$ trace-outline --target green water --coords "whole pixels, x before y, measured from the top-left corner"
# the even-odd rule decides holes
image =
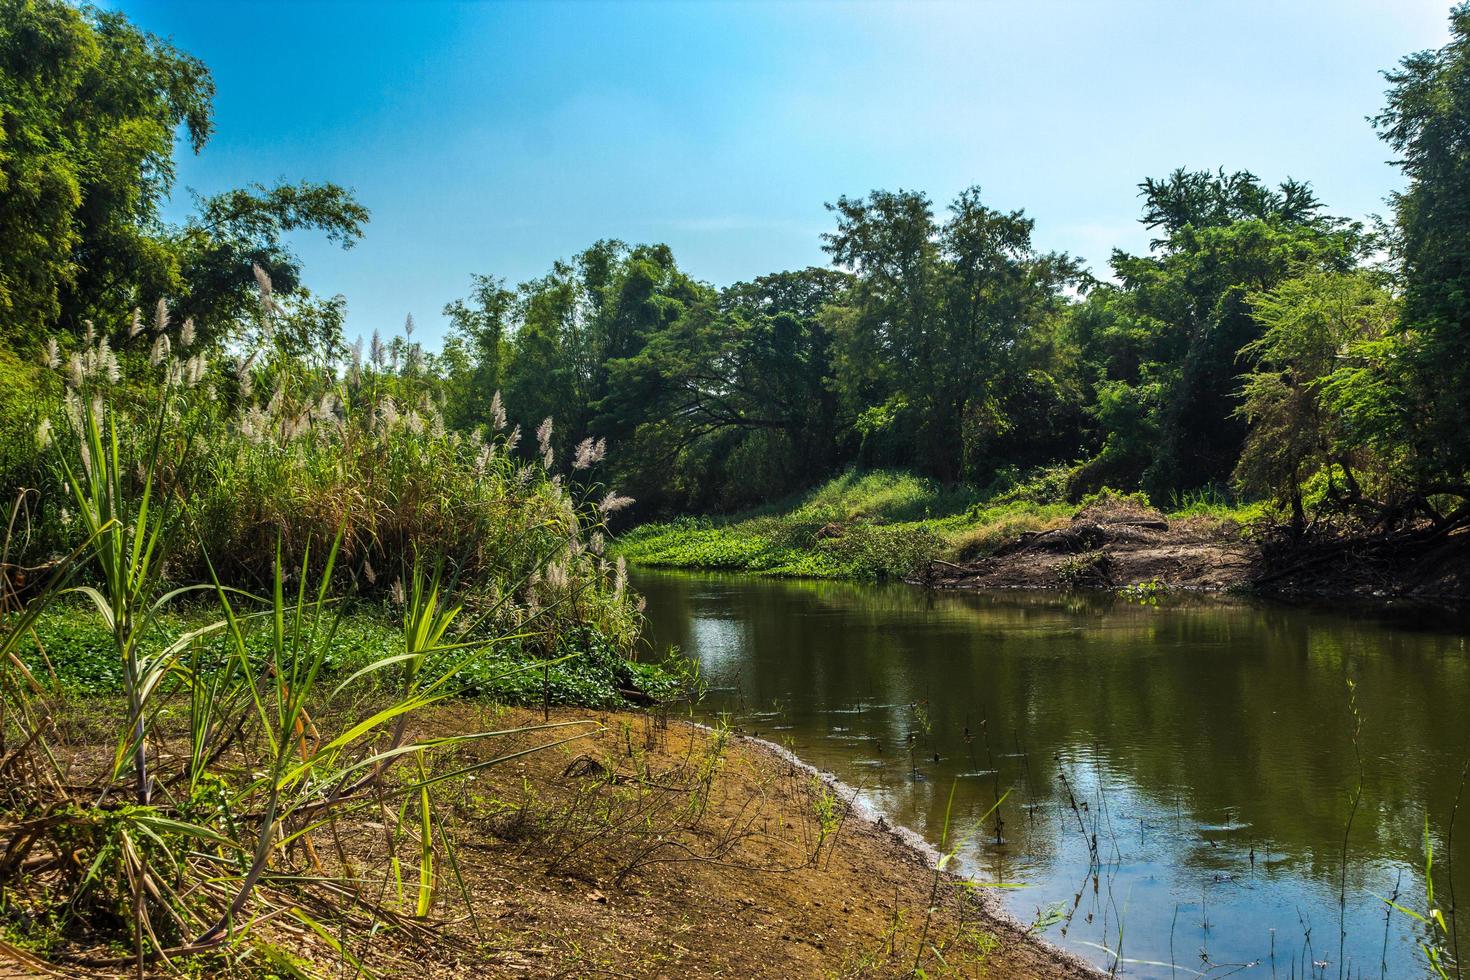
[[[1470,825],[1460,827],[1450,849],[1451,815],[1470,744],[1470,644],[1463,624],[1420,612],[1343,614],[1237,601],[1170,598],[1153,607],[1106,596],[931,594],[916,589],[637,571],[632,584],[646,596],[650,639],[696,659],[713,689],[701,712],[727,711],[742,729],[779,742],[858,789],[869,803],[938,844],[952,786],[963,870],[981,880],[1021,885],[996,893],[1024,922],[1053,917],[1043,935],[1103,966],[1123,975],[1142,977],[1415,977],[1429,975],[1418,944],[1427,934],[1404,914],[1387,915],[1381,895],[1423,912],[1425,818],[1435,850],[1437,904],[1449,914],[1451,885],[1470,904]],[[1005,793],[1000,825],[977,820]],[[1349,682],[1354,682],[1361,731],[1356,752]],[[1347,830],[1362,755],[1362,798]],[[1469,909],[1457,930],[1470,960]],[[1339,911],[1347,832],[1346,915]]]

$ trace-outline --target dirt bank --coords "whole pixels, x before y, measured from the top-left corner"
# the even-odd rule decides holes
[[[593,735],[485,771],[459,819],[461,873],[470,887],[485,939],[477,940],[467,922],[451,929],[449,943],[407,951],[415,974],[445,975],[695,977],[907,976],[918,959],[930,975],[1044,978],[1093,977],[1089,968],[1035,940],[996,909],[990,897],[969,895],[946,876],[938,881],[924,853],[852,810],[847,796],[765,743],[638,714],[600,714]],[[534,722],[540,715],[518,712],[491,719],[483,707],[457,706],[438,720],[451,728]],[[476,750],[485,756],[505,754],[508,745]],[[552,721],[588,716],[554,711]],[[519,736],[529,746],[542,736]]]
[[[392,802],[356,812],[308,856],[334,896],[361,896],[346,912],[349,927],[340,948],[281,915],[257,923],[254,939],[228,956],[194,964],[210,976],[260,977],[268,966],[250,944],[290,957],[311,976],[356,972],[348,956],[379,977],[882,977],[911,975],[917,964],[929,977],[1078,978],[1097,976],[1089,967],[1037,940],[997,908],[994,898],[935,872],[926,851],[850,806],[852,794],[765,742],[650,715],[557,709],[548,720],[577,726],[516,732],[444,750],[431,761],[440,772],[500,759],[438,795],[437,886],[429,922],[414,916],[419,862],[418,817]],[[420,716],[417,737],[542,725],[541,712],[460,701]],[[115,971],[86,971],[76,964],[110,951],[59,935],[47,951],[55,976],[113,976]],[[45,967],[29,953],[0,940],[0,977],[38,975]],[[323,910],[303,895],[313,916]]]
[[[1311,599],[1400,598],[1463,606],[1470,597],[1470,528],[1437,534],[1432,528],[1413,528],[1389,538],[1318,535],[1298,543],[1229,521],[1202,517],[1170,520],[1156,511],[1135,504],[1112,502],[1107,507],[1082,509],[1065,527],[1022,534],[988,556],[968,563],[934,562],[912,581],[929,587],[968,589],[1033,588],[1125,589],[1130,587],[1171,591],[1238,592],[1278,597]]]
[[[934,562],[916,581],[936,587],[985,589],[998,588],[1088,588],[1107,589],[1156,584],[1170,590],[1223,591],[1249,587],[1261,568],[1259,549],[1249,541],[1237,523],[1209,518],[1165,519],[1159,512],[1127,502],[1080,510],[1067,526],[1044,531],[1024,533],[986,557],[967,563]]]

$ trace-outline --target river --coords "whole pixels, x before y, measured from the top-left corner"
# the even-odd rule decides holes
[[[1455,805],[1470,742],[1470,643],[1463,623],[1418,611],[1331,612],[1236,600],[1168,596],[1154,605],[1106,595],[930,593],[914,588],[634,570],[632,585],[647,598],[648,638],[659,651],[672,645],[699,664],[711,692],[696,712],[729,715],[733,725],[781,744],[857,789],[869,804],[956,855],[962,872],[995,887],[1006,907],[1052,942],[1129,977],[1414,977],[1430,975],[1420,943],[1453,947],[1382,899],[1425,912],[1425,831],[1433,847],[1436,903],[1449,916],[1452,890],[1470,897],[1470,825],[1453,835]],[[1470,958],[1469,914],[1453,927]]]

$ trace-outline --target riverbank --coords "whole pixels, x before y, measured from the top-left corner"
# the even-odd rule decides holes
[[[728,518],[685,518],[639,526],[619,537],[612,549],[630,563],[647,567],[736,571],[768,577],[820,578],[865,581],[906,578],[933,560],[957,564],[988,557],[1023,536],[1065,529],[1081,511],[1121,507],[1130,510],[1145,506],[1137,496],[1104,491],[1075,504],[1063,502],[1064,487],[1058,480],[1033,482],[996,495],[962,487],[945,488],[907,473],[881,472],[843,474],[804,496]],[[1209,521],[1241,527],[1256,516],[1259,508],[1233,508],[1200,499],[1170,514],[1170,519]]]
[[[1095,970],[1037,940],[984,896],[934,868],[924,851],[853,809],[847,788],[829,782],[767,743],[651,714],[552,709],[548,720],[560,729],[513,731],[545,722],[541,711],[461,701],[434,708],[414,724],[416,739],[491,729],[512,734],[460,746],[437,761],[444,769],[503,759],[476,772],[444,809],[436,834],[453,860],[440,866],[431,929],[412,917],[417,843],[395,808],[371,808],[338,822],[331,854],[319,848],[313,858],[348,891],[361,889],[401,915],[376,935],[359,934],[341,947],[377,975],[426,977],[491,976],[871,977],[907,975],[917,966],[931,976],[1073,978],[1096,976]],[[256,924],[256,939],[314,973],[331,973],[344,959],[332,940],[278,919]],[[46,956],[53,963],[96,953],[51,936]],[[35,963],[14,930],[8,932],[13,971]]]
[[[1461,609],[1470,597],[1470,528],[1439,532],[1425,525],[1385,537],[1327,536],[1290,543],[1226,518],[1202,517],[1171,518],[1125,499],[1082,508],[1067,524],[1043,531],[1023,533],[985,557],[960,564],[935,558],[916,569],[906,580],[934,588],[989,590],[1010,588],[1110,590],[1141,597],[1170,591],[1227,592],[1300,600],[1408,600]]]
[[[652,568],[733,571],[765,577],[906,581],[938,589],[1095,589],[1149,595],[1172,591],[1252,594],[1298,599],[1412,599],[1459,605],[1470,599],[1470,528],[1437,534],[1433,528],[1412,528],[1392,537],[1317,536],[1299,543],[1261,532],[1262,505],[1233,506],[1202,500],[1165,512],[1152,507],[1141,495],[1101,491],[1076,504],[1053,503],[1056,488],[1032,486],[981,501],[965,490],[943,490],[904,474],[876,473],[840,477],[799,500],[764,511],[722,519],[685,518],[634,528],[614,546],[627,562]]]

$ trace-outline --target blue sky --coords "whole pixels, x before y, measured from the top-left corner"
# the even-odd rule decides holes
[[[1411,0],[1258,3],[1245,0],[851,3],[211,2],[113,0],[133,21],[207,61],[218,84],[216,135],[200,156],[181,160],[175,214],[188,207],[187,187],[207,194],[256,179],[333,180],[353,188],[374,214],[364,241],[347,253],[311,237],[296,240],[313,290],[349,298],[349,334],[396,330],[410,311],[432,344],[443,334],[443,303],[466,292],[472,272],[527,279],[600,237],[667,242],[692,276],[720,285],[781,269],[825,263],[818,236],[831,225],[823,202],[881,187],[923,189],[940,205],[975,183],[990,206],[1028,211],[1040,246],[1078,253],[1103,273],[1111,247],[1144,249],[1135,184],[1179,166],[1247,168],[1273,181],[1289,176],[1310,180],[1334,213],[1357,217],[1379,211],[1400,180],[1365,118],[1381,106],[1384,70],[1408,52],[1443,44],[1448,3]]]

